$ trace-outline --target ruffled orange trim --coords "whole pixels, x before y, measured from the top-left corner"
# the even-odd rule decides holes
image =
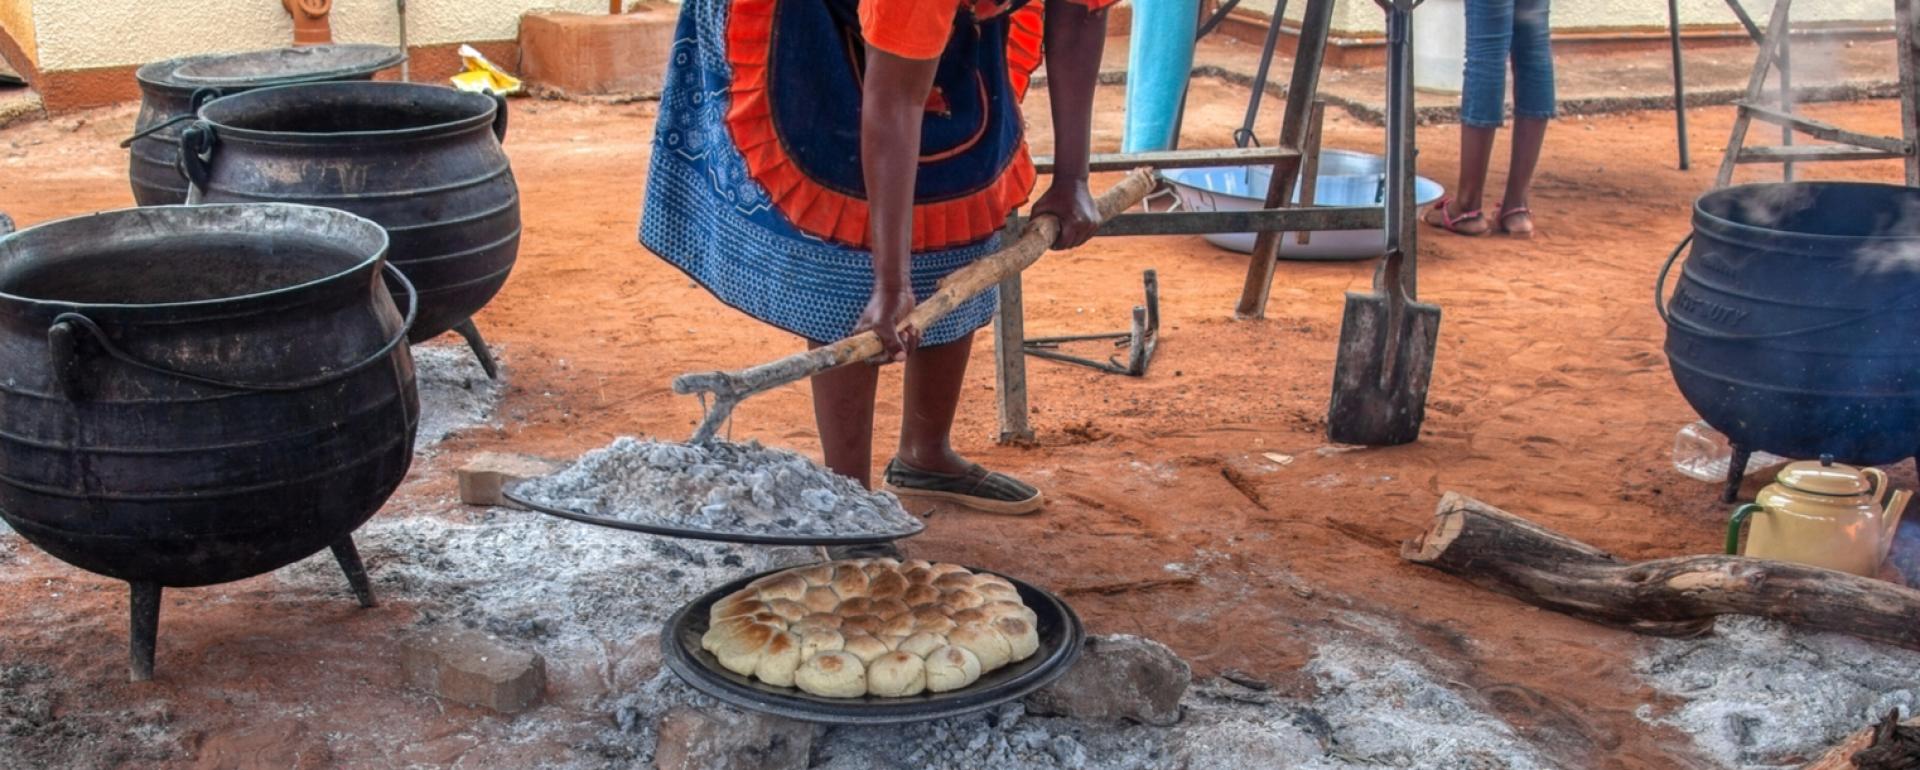
[[[732,100],[726,119],[732,139],[744,158],[750,175],[767,190],[776,208],[799,230],[830,241],[859,249],[870,247],[868,202],[828,188],[807,176],[790,158],[775,132],[768,86],[771,77],[768,66],[776,0],[734,0],[727,27],[728,59],[733,69]],[[958,198],[914,205],[913,251],[944,249],[979,242],[1003,226],[1007,215],[1025,203],[1035,184],[1036,171],[1023,139],[998,178],[986,188]],[[1023,98],[1032,72],[1040,62],[1040,15],[1034,2],[1015,14],[1009,41],[1009,67],[1016,96]]]

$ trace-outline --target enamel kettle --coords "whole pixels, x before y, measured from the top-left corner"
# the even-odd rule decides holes
[[[1778,475],[1775,482],[1761,490],[1754,504],[1743,505],[1734,512],[1728,531],[1727,554],[1739,553],[1739,538],[1742,524],[1751,521],[1744,556],[1796,562],[1875,578],[1888,554],[1911,492],[1891,490],[1886,473],[1873,467],[1861,469],[1834,463],[1829,455],[1818,461],[1791,462]]]

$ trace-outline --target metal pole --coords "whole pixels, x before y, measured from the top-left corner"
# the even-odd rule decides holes
[[[1678,156],[1678,168],[1684,171],[1690,169],[1690,163],[1683,62],[1680,24],[1678,16],[1677,0],[1668,0],[1670,44],[1671,49]]]
[[[1283,23],[1287,0],[1276,0],[1252,88],[1252,92],[1242,126],[1233,136],[1236,146],[1243,148],[1257,143],[1254,133],[1255,124],[1268,79],[1272,62]]]
[[[1782,112],[1791,114],[1793,110],[1793,102],[1790,52],[1791,32],[1790,21],[1781,25],[1781,36],[1778,42],[1777,68],[1780,92],[1780,108]],[[1794,142],[1794,129],[1790,126],[1781,126],[1782,146],[1792,146]],[[1783,181],[1794,181],[1795,169],[1793,162],[1787,161],[1782,164]],[[1788,14],[1790,4],[1782,2],[1776,7],[1776,11],[1784,16]]]
[[[403,82],[411,82],[410,71],[410,52],[408,47],[407,18],[407,0],[397,0],[399,46],[402,52],[403,56],[400,66],[400,77]]]

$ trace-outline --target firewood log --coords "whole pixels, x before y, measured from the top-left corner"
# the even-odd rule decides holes
[[[1920,650],[1920,592],[1884,581],[1793,563],[1722,555],[1678,557],[1628,563],[1600,550],[1456,492],[1444,495],[1429,531],[1403,545],[1403,557],[1533,605],[1618,628],[1659,636],[1690,636],[1708,631],[1715,617],[1727,614],[1750,615]]]

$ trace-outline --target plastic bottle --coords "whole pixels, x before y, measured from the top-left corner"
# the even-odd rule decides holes
[[[1684,475],[1703,482],[1718,483],[1726,480],[1733,448],[1727,438],[1703,421],[1696,421],[1681,428],[1675,439],[1672,458],[1675,469]],[[1787,459],[1765,452],[1752,452],[1748,461],[1746,470],[1749,474]]]

